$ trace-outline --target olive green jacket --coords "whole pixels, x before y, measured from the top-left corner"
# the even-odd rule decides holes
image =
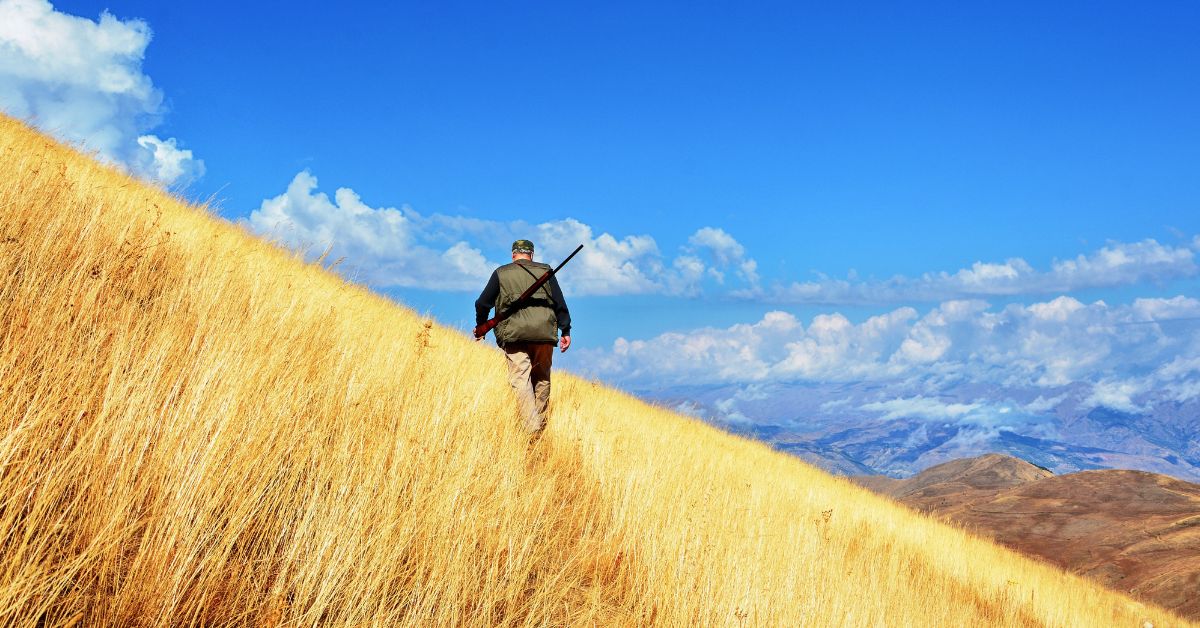
[[[495,328],[497,344],[501,346],[511,342],[557,342],[559,328],[565,336],[570,334],[570,316],[556,279],[552,277],[520,307]],[[496,269],[476,303],[477,323],[486,320],[488,313],[494,306],[497,312],[502,312],[551,267],[545,264],[526,260],[519,260]]]

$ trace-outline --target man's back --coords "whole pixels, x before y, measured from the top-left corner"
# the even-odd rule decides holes
[[[496,343],[501,346],[511,342],[558,343],[558,329],[565,336],[570,335],[570,316],[556,278],[551,278],[495,328]],[[477,323],[486,320],[488,311],[494,307],[497,313],[502,312],[539,278],[552,268],[548,265],[525,259],[519,259],[496,269],[476,303]]]
[[[502,345],[508,342],[558,342],[557,320],[554,308],[556,304],[549,285],[544,285],[496,327],[497,342]],[[543,274],[551,268],[545,264],[521,259],[496,269],[500,287],[500,292],[496,303],[497,311],[507,311],[510,305]]]

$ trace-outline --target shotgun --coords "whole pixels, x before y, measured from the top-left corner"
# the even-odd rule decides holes
[[[585,246],[581,243],[574,251],[555,268],[548,270],[520,295],[505,308],[503,312],[498,310],[496,316],[474,328],[473,332],[476,339],[482,338],[490,331],[516,311],[540,288],[576,255]]]

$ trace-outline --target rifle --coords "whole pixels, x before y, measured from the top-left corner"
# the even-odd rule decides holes
[[[482,338],[504,320],[514,313],[540,288],[576,255],[584,247],[581,243],[574,251],[555,268],[547,271],[528,288],[505,308],[503,312],[497,311],[496,316],[474,328],[473,332],[476,339]]]

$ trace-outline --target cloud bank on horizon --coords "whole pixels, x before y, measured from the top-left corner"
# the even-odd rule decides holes
[[[1038,270],[1020,257],[1012,257],[1001,263],[980,261],[954,272],[929,272],[917,277],[895,276],[886,280],[848,278],[763,285],[756,261],[732,235],[720,227],[703,227],[692,234],[683,250],[668,260],[650,234],[615,236],[570,218],[532,225],[520,221],[504,222],[436,213],[426,217],[410,207],[370,207],[351,188],[339,187],[332,198],[318,190],[317,178],[307,170],[296,174],[284,193],[263,201],[245,222],[255,232],[272,237],[289,246],[321,251],[331,249],[336,257],[344,256],[359,278],[379,287],[397,286],[457,291],[476,290],[500,261],[488,261],[482,250],[493,249],[519,237],[533,236],[539,247],[539,259],[560,259],[580,242],[586,245],[565,289],[580,295],[652,294],[694,297],[704,295],[779,304],[856,305],[889,305],[1006,296],[1065,294],[1087,289],[1158,283],[1200,276],[1200,235],[1187,244],[1169,245],[1150,239],[1131,243],[1111,242],[1093,252],[1053,262],[1047,270]]]
[[[887,280],[829,279],[779,284],[767,291],[742,293],[749,298],[760,298],[780,303],[796,303],[830,305],[869,305],[911,302],[933,302],[963,298],[1068,293],[1091,288],[1108,288],[1144,283],[1164,283],[1171,280],[1196,277],[1200,272],[1195,256],[1200,249],[1200,236],[1196,236],[1191,243],[1174,246],[1163,244],[1151,239],[1130,243],[1112,242],[1090,254],[1082,254],[1070,259],[1052,261],[1050,269],[1038,270],[1020,257],[1009,258],[1002,263],[976,262],[970,267],[951,272],[934,272],[915,277],[896,276]]]
[[[1052,390],[1083,382],[1091,388],[1084,405],[1137,413],[1149,399],[1185,402],[1200,398],[1200,300],[1190,297],[1140,298],[1129,304],[1110,305],[1100,300],[1087,305],[1066,295],[1049,301],[1008,305],[996,310],[983,300],[945,301],[923,315],[907,305],[855,324],[839,313],[817,315],[806,325],[790,313],[774,310],[755,323],[668,333],[646,340],[618,339],[610,349],[586,350],[585,371],[632,386],[755,384],[767,382],[881,382],[893,387],[899,400],[930,394],[965,383],[986,384],[1007,388]],[[904,411],[922,415],[924,405],[863,407],[885,413]],[[1035,404],[1029,412],[1045,411],[1051,406]]]
[[[184,185],[204,174],[204,164],[187,149],[181,148],[176,138],[163,139],[150,132],[159,125],[165,110],[163,94],[140,68],[152,30],[141,20],[120,20],[105,12],[95,21],[59,12],[46,0],[0,0],[0,107],[7,114],[28,121],[59,138],[95,152],[103,160],[120,166],[137,176],[164,185]]]
[[[284,193],[266,200],[244,222],[252,230],[290,246],[320,253],[329,248],[331,257],[343,257],[352,276],[373,286],[462,291],[480,291],[493,269],[509,259],[488,260],[483,250],[503,253],[506,245],[519,238],[531,238],[537,247],[537,260],[560,261],[580,242],[586,246],[572,263],[571,281],[563,284],[566,293],[576,295],[601,295],[662,294],[674,296],[698,296],[706,285],[735,285],[754,290],[758,282],[757,265],[740,243],[722,229],[710,227],[698,229],[674,256],[665,256],[652,236],[640,234],[616,237],[570,217],[534,225],[519,221],[503,222],[449,214],[422,215],[410,207],[370,207],[351,188],[337,188],[332,199],[326,193],[317,191],[318,179],[306,170],[295,176]]]

